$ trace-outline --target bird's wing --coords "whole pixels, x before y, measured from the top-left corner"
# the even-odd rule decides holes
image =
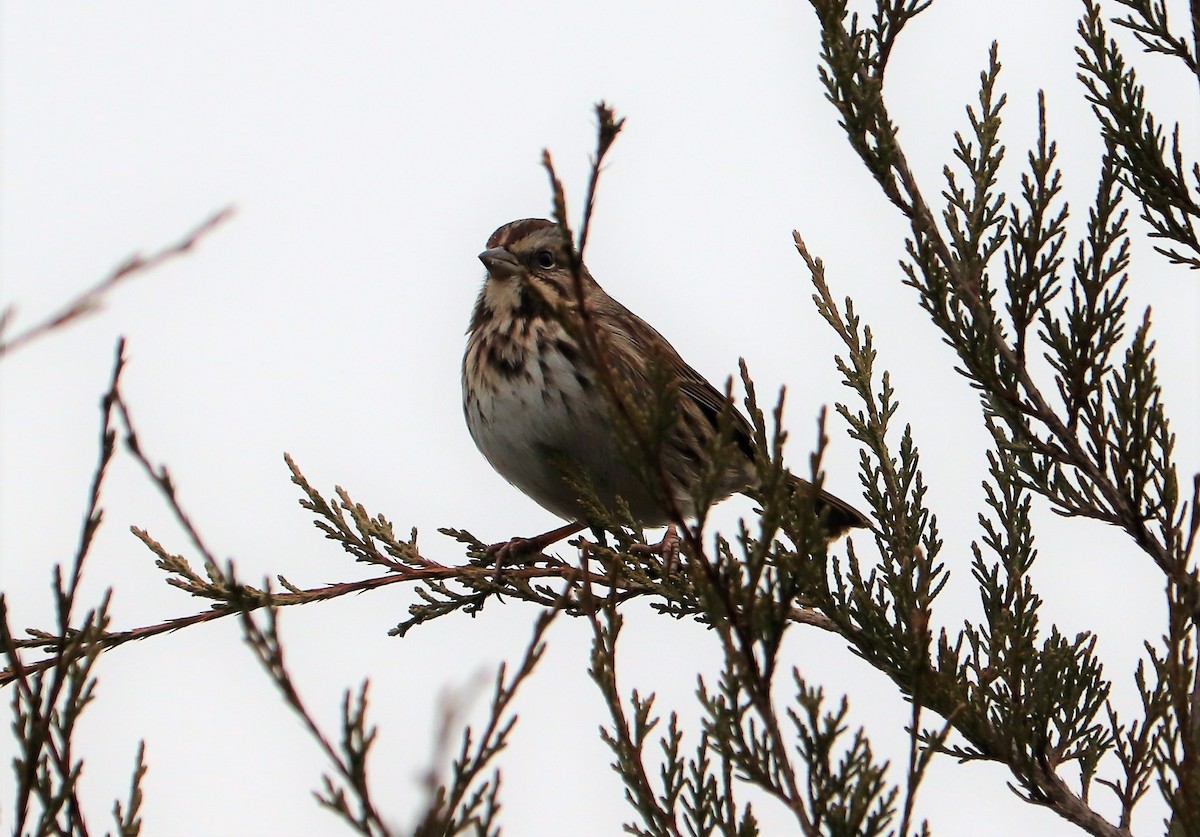
[[[606,294],[604,303],[595,307],[597,317],[616,343],[613,348],[611,361],[618,367],[618,372],[636,388],[645,390],[649,383],[645,366],[647,360],[656,360],[665,366],[667,371],[678,377],[680,396],[691,400],[697,405],[716,431],[719,427],[721,413],[728,408],[733,422],[733,441],[750,458],[754,457],[753,432],[749,422],[730,400],[684,360],[669,342],[657,330]]]

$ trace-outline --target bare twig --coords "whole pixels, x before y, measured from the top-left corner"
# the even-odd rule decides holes
[[[483,778],[484,771],[507,746],[509,736],[517,721],[517,715],[509,711],[518,690],[531,675],[544,654],[548,629],[563,609],[557,605],[540,614],[521,661],[510,677],[507,663],[500,665],[495,677],[489,714],[477,741],[470,726],[463,731],[460,749],[451,766],[452,779],[449,784],[439,783],[431,776],[430,786],[431,794],[424,816],[413,832],[414,837],[438,837],[442,835],[465,833],[470,825],[474,834],[499,834],[493,823],[499,808],[498,791],[500,783],[500,770],[493,771],[490,778]],[[560,605],[567,600],[560,597]]]
[[[256,601],[250,599],[240,614],[245,638],[264,669],[278,688],[285,701],[302,721],[311,736],[334,767],[342,785],[350,790],[354,803],[347,799],[346,791],[325,775],[323,792],[316,795],[321,804],[343,816],[359,833],[373,837],[387,837],[391,833],[379,814],[371,795],[367,777],[367,758],[376,730],[366,724],[366,714],[368,684],[365,680],[354,698],[349,690],[344,695],[341,746],[335,747],[311,714],[290,675],[278,626],[276,608],[267,607],[264,622],[261,626],[252,612],[260,607]],[[231,562],[225,572],[227,578],[234,579],[234,569]]]
[[[69,302],[57,312],[9,339],[4,339],[4,333],[16,314],[11,304],[0,315],[0,360],[13,351],[50,332],[98,311],[102,306],[105,295],[123,281],[152,270],[165,262],[188,253],[205,237],[233,215],[233,206],[227,206],[212,215],[177,241],[147,256],[136,253],[121,263],[97,283]]]
[[[109,592],[105,594],[100,604],[85,614],[80,625],[74,624],[74,612],[84,566],[103,516],[99,504],[104,480],[114,452],[113,407],[124,361],[122,340],[117,348],[109,389],[102,401],[99,461],[93,473],[79,544],[66,578],[58,564],[54,569],[54,590],[58,634],[62,638],[51,657],[28,665],[22,658],[23,643],[12,635],[5,598],[0,594],[0,649],[8,661],[5,683],[14,683],[15,732],[21,749],[14,762],[18,782],[14,833],[25,833],[35,797],[41,806],[40,818],[33,831],[50,834],[68,827],[71,833],[85,835],[89,832],[75,787],[83,764],[72,754],[73,732],[77,720],[94,695],[95,681],[90,671],[102,648],[100,641],[108,625]],[[137,792],[142,771],[136,769],[132,789]]]
[[[442,565],[429,560],[429,567],[399,570],[387,575],[305,589],[292,589],[288,592],[269,592],[248,588],[242,588],[242,600],[235,604],[222,602],[203,612],[166,620],[160,623],[118,632],[107,632],[97,639],[97,645],[104,650],[231,616],[262,607],[285,607],[325,601],[401,583],[418,583],[439,580],[465,580],[484,582],[495,580],[497,584],[538,580],[562,580],[576,585],[588,580],[601,585],[609,585],[611,580],[607,575],[589,574],[565,564],[542,567],[506,567],[498,572],[495,568],[470,565]],[[0,670],[0,688],[11,683],[21,675],[45,670],[54,666],[69,636],[31,631],[32,639],[12,640],[17,649],[43,648],[53,651],[55,655],[42,660],[23,663],[19,671],[11,668]],[[652,591],[627,582],[615,588],[633,595],[647,595]],[[797,621],[814,622],[806,612],[797,612]],[[243,598],[249,592],[254,602],[253,606]]]

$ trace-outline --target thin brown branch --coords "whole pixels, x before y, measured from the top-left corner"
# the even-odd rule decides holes
[[[264,626],[260,626],[252,613],[259,608],[252,599],[239,613],[245,637],[264,669],[280,691],[285,701],[299,717],[329,761],[358,801],[358,812],[352,812],[342,793],[338,792],[317,799],[347,817],[360,833],[380,837],[392,834],[383,821],[371,797],[365,770],[367,751],[374,736],[374,730],[365,728],[367,681],[361,686],[357,703],[353,705],[350,692],[345,692],[343,718],[344,729],[349,728],[356,716],[362,733],[361,749],[352,749],[353,745],[343,736],[343,751],[334,746],[311,714],[291,677],[286,663],[285,652],[278,630],[277,610],[267,607]],[[234,568],[230,562],[225,574],[232,580],[234,576]],[[326,776],[326,788],[330,787],[330,780]]]
[[[209,610],[126,631],[106,633],[96,641],[104,651],[135,641],[141,640],[264,607],[285,607],[335,599],[346,595],[365,592],[398,583],[415,583],[425,581],[467,579],[478,581],[493,581],[499,585],[506,580],[560,579],[575,584],[590,582],[615,588],[634,595],[644,595],[650,591],[631,585],[614,584],[608,576],[588,573],[565,564],[498,569],[478,566],[444,566],[428,560],[428,567],[407,568],[382,576],[283,593],[252,590],[255,605],[251,608],[244,598],[236,603],[219,603]],[[0,688],[29,674],[53,668],[59,658],[57,653],[52,657],[0,670]],[[70,636],[33,633],[34,639],[13,640],[14,648],[47,648],[59,651],[69,642]]]
[[[618,685],[617,676],[616,645],[621,627],[621,618],[617,612],[616,604],[610,597],[603,605],[605,624],[600,623],[598,603],[591,595],[591,583],[585,583],[582,596],[584,612],[593,630],[592,677],[600,687],[609,709],[615,739],[618,771],[625,780],[628,791],[638,811],[652,822],[655,834],[680,835],[680,831],[672,813],[660,805],[643,760],[643,740],[636,741],[630,731],[628,715]]]
[[[414,831],[414,837],[439,837],[444,834],[464,833],[468,824],[475,825],[475,833],[493,833],[482,827],[476,809],[484,798],[493,815],[497,809],[496,796],[499,784],[499,771],[495,772],[493,782],[476,789],[480,776],[497,755],[507,747],[508,737],[517,722],[516,713],[505,715],[520,688],[535,670],[546,649],[546,633],[568,601],[569,585],[560,597],[558,605],[540,613],[519,665],[509,679],[507,663],[501,663],[496,674],[489,715],[478,741],[472,747],[473,733],[470,727],[464,730],[458,758],[452,764],[453,779],[449,788],[436,782],[431,768],[429,786],[432,794],[424,816]],[[447,727],[452,719],[448,717],[444,721]]]
[[[621,601],[652,594],[653,590],[625,579],[614,579],[611,574],[593,572],[556,561],[546,566],[503,567],[468,565],[444,565],[422,557],[423,567],[399,567],[386,575],[286,592],[251,591],[256,598],[257,607],[287,607],[331,600],[352,594],[362,593],[400,583],[417,583],[442,580],[465,580],[494,583],[498,586],[510,581],[561,580],[580,587],[593,584],[610,590]],[[124,631],[106,632],[96,643],[105,651],[127,644],[239,614],[247,607],[244,597],[239,604],[219,603],[206,611]],[[53,656],[0,670],[0,688],[28,675],[51,668],[58,659],[57,653],[69,644],[72,636],[31,631],[31,639],[12,639],[12,649],[46,649],[56,652]],[[817,611],[798,607],[789,614],[792,621],[832,632],[839,631],[832,620]]]
[[[174,484],[165,465],[154,466],[144,453],[138,436],[134,428],[129,410],[119,391],[114,386],[112,398],[125,429],[125,445],[147,475],[160,491],[180,526],[184,529],[195,548],[199,551],[207,568],[212,569],[217,567],[216,558],[207,546],[177,497]]]
[[[586,195],[584,212],[581,224],[578,247],[579,260],[583,259],[594,210],[596,192],[603,159],[615,141],[625,122],[624,118],[617,118],[614,110],[602,101],[595,105],[598,123],[597,130],[598,141],[596,154],[592,161]]]
[[[15,683],[15,705],[18,718],[24,713],[25,721],[16,725],[23,752],[17,760],[18,787],[16,803],[16,833],[24,833],[31,795],[36,794],[42,802],[42,817],[54,820],[65,798],[73,833],[87,834],[87,827],[75,788],[80,766],[73,764],[71,732],[95,685],[90,678],[91,664],[102,649],[97,641],[107,627],[108,592],[99,606],[86,614],[81,628],[72,627],[72,619],[84,566],[103,516],[99,503],[102,487],[115,450],[112,422],[118,384],[124,365],[124,340],[118,341],[109,387],[102,401],[99,460],[93,472],[79,543],[66,579],[59,564],[53,570],[57,633],[62,639],[50,657],[32,666],[25,665],[20,655],[25,645],[13,637],[4,596],[0,595],[0,648],[7,660],[10,676],[4,683]],[[39,773],[45,759],[52,765],[61,789],[55,791]]]
[[[4,333],[15,317],[15,309],[10,305],[0,315],[0,359],[52,331],[99,311],[107,294],[124,281],[152,270],[168,261],[188,253],[204,238],[233,215],[233,206],[227,206],[212,215],[175,242],[146,256],[136,252],[99,281],[44,320],[9,339],[4,339]]]
[[[602,389],[624,428],[630,432],[636,448],[659,479],[659,489],[670,518],[682,533],[691,565],[699,567],[722,606],[723,613],[713,621],[728,654],[744,671],[747,682],[756,684],[750,693],[756,709],[770,733],[775,756],[783,766],[782,773],[788,786],[783,795],[806,833],[816,833],[804,807],[790,762],[789,749],[778,723],[771,700],[769,677],[761,670],[755,653],[756,633],[735,603],[728,585],[723,583],[716,565],[707,557],[702,538],[703,517],[693,526],[688,525],[671,491],[667,475],[652,440],[645,435],[607,358],[610,352],[588,308],[582,280],[582,259],[577,251],[571,255],[574,293],[580,314],[581,336],[585,351],[597,370]],[[609,107],[602,103],[597,106],[598,124],[597,152],[592,161],[588,190],[585,199],[584,232],[590,220],[595,191],[604,158],[622,124]],[[549,152],[543,153],[543,164],[549,174],[553,195],[556,221],[569,238],[571,233],[567,220],[565,193]],[[581,235],[580,248],[586,243]]]
[[[597,326],[587,301],[582,278],[582,249],[585,244],[595,200],[595,194],[604,160],[625,120],[616,118],[614,110],[603,102],[596,106],[598,120],[596,153],[591,163],[579,244],[575,249],[568,248],[572,278],[572,289],[579,312],[580,324],[579,334],[585,353],[596,369],[605,396],[624,429],[628,430],[639,453],[650,466],[658,479],[658,488],[671,521],[682,531],[684,540],[697,561],[705,555],[702,540],[687,524],[670,487],[670,482],[652,442],[644,432],[609,361],[610,353],[604,334]],[[554,219],[570,241],[573,236],[568,220],[564,187],[557,175],[549,150],[543,150],[543,165],[550,179],[554,208]]]

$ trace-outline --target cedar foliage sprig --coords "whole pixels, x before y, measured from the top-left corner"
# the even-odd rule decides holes
[[[1115,39],[1107,32],[1101,7],[1097,0],[1084,0],[1085,12],[1077,28],[1083,45],[1076,48],[1081,78],[1121,181],[1139,201],[1143,220],[1152,228],[1150,236],[1170,243],[1154,247],[1173,263],[1200,269],[1200,240],[1196,229],[1200,218],[1200,169],[1185,163],[1178,121],[1171,128],[1169,145],[1161,118],[1157,119],[1146,104],[1146,90]],[[1165,2],[1148,0],[1116,0],[1133,11],[1113,22],[1133,32],[1146,51],[1176,58],[1200,81],[1194,20],[1192,42],[1171,33]]]
[[[888,52],[877,48],[927,6],[882,1],[867,27],[840,2],[811,0],[822,25],[822,78],[851,144],[911,227],[903,270],[921,305],[958,355],[961,371],[979,393],[983,422],[992,435],[982,545],[975,545],[974,574],[982,596],[984,623],[966,626],[956,639],[943,634],[928,680],[942,685],[915,697],[948,721],[967,742],[942,747],[959,758],[996,760],[1008,764],[1025,799],[1048,807],[1093,834],[1116,834],[1127,828],[1153,774],[1172,811],[1171,832],[1193,833],[1200,824],[1200,715],[1191,697],[1198,678],[1195,653],[1200,596],[1188,510],[1180,494],[1147,310],[1138,325],[1128,323],[1126,288],[1131,262],[1123,192],[1132,193],[1153,236],[1173,243],[1159,248],[1172,262],[1196,266],[1196,185],[1188,182],[1176,128],[1169,150],[1161,128],[1145,106],[1145,92],[1104,27],[1099,3],[1086,0],[1080,26],[1080,75],[1106,145],[1095,201],[1069,273],[1065,261],[1067,209],[1043,97],[1039,96],[1039,136],[1014,201],[999,192],[998,175],[1005,152],[998,138],[1005,98],[997,92],[1001,69],[995,45],[982,74],[978,104],[968,109],[969,131],[954,135],[955,166],[946,168],[945,209],[935,214],[909,168],[881,93]],[[1041,496],[1062,516],[1090,518],[1119,526],[1160,570],[1166,583],[1166,637],[1147,646],[1148,659],[1135,674],[1145,715],[1126,724],[1108,700],[1108,688],[1090,635],[1069,638],[1039,625],[1040,600],[1027,575],[1037,555],[1029,513],[1033,496]],[[1175,56],[1195,73],[1194,45],[1170,34],[1164,5],[1130,1],[1118,24],[1133,31],[1146,50]],[[1121,806],[1118,822],[1108,822],[1090,806],[1089,786],[1097,780],[1114,791]],[[871,369],[860,362],[844,374],[861,396]],[[1067,759],[1079,764],[1078,788],[1068,788],[1059,771]],[[845,319],[832,322],[844,340],[857,332],[848,300]],[[832,301],[815,269],[825,318],[831,319]],[[1120,765],[1119,778],[1103,777],[1110,752]],[[887,511],[888,501],[867,490],[876,510]],[[870,340],[847,342],[853,359]],[[1048,372],[1054,389],[1043,389]]]

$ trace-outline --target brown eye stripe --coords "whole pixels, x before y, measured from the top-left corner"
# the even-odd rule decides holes
[[[567,295],[566,289],[563,284],[555,277],[544,274],[541,274],[537,277],[539,282],[550,287],[554,291],[556,299],[561,299]]]

